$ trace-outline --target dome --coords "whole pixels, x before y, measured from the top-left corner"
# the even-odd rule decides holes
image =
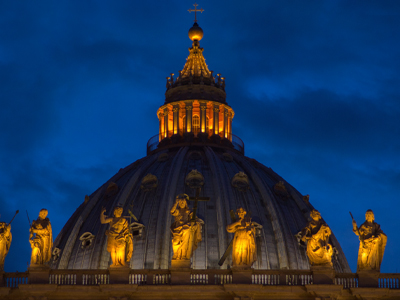
[[[173,220],[170,210],[177,194],[185,193],[193,197],[194,191],[185,182],[185,178],[192,170],[196,170],[203,175],[205,181],[200,195],[210,197],[209,202],[199,202],[198,217],[204,220],[203,239],[193,256],[192,267],[196,269],[220,268],[218,262],[229,244],[231,236],[225,229],[231,220],[229,211],[243,206],[251,215],[252,220],[261,225],[257,239],[258,259],[252,268],[259,269],[310,269],[304,246],[300,245],[295,236],[307,223],[310,210],[314,208],[306,198],[271,169],[233,149],[203,145],[176,147],[158,150],[122,169],[82,203],[67,223],[55,241],[54,246],[62,251],[60,257],[51,267],[59,269],[106,269],[111,262],[110,255],[106,249],[106,234],[107,226],[100,224],[99,217],[102,207],[106,207],[108,215],[117,206],[122,206],[125,211],[131,210],[133,214],[144,227],[135,232],[133,255],[129,266],[134,269],[166,269],[170,267],[172,252],[170,226]],[[338,250],[334,263],[335,269],[340,272],[350,272],[346,259],[336,238],[332,235],[333,246]],[[232,263],[229,256],[221,268],[227,268]],[[81,237],[87,235],[92,239],[83,245]]]
[[[244,155],[244,143],[232,133],[233,109],[225,103],[225,80],[219,73],[217,80],[206,65],[198,40],[194,40],[187,62],[176,81],[172,76],[167,78],[166,102],[158,109],[159,133],[148,141],[147,155],[119,171],[84,201],[70,218],[55,240],[53,253],[58,253],[50,266],[54,269],[107,269],[111,263],[110,254],[107,250],[107,226],[100,223],[100,213],[104,207],[107,215],[111,215],[114,207],[122,207],[124,216],[128,219],[134,239],[133,254],[129,263],[131,269],[167,269],[171,267],[172,249],[170,225],[174,222],[170,211],[178,194],[196,195],[195,185],[201,188],[200,197],[209,197],[208,201],[198,202],[197,216],[204,222],[201,235],[202,239],[193,255],[191,265],[192,269],[226,269],[232,266],[231,256],[220,262],[232,238],[232,234],[227,232],[226,226],[231,223],[231,212],[243,207],[257,226],[256,241],[257,259],[252,268],[257,269],[287,269],[298,270],[310,268],[305,245],[300,242],[297,235],[305,226],[310,219],[310,212],[315,208],[310,204],[308,195],[303,195],[270,168]],[[333,265],[337,272],[351,272],[348,263],[336,238],[332,233],[330,239],[334,248]],[[202,30],[194,25],[188,33],[193,37]],[[193,207],[193,202],[189,200],[189,208]]]

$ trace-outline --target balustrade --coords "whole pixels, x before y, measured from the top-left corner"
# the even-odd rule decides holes
[[[251,284],[260,285],[286,285],[301,286],[313,284],[313,276],[311,271],[307,270],[252,270]],[[110,276],[107,270],[50,270],[49,277],[49,284],[66,285],[102,285],[109,284]],[[228,269],[224,270],[191,270],[187,272],[190,284],[197,285],[221,285],[234,283],[233,280],[232,271]],[[132,270],[127,278],[127,283],[141,285],[167,285],[171,284],[171,274],[170,270]],[[10,288],[18,288],[19,285],[29,283],[29,272],[3,273],[3,285]],[[358,275],[355,273],[336,273],[334,284],[343,286],[344,289],[355,288],[359,288]],[[400,274],[382,273],[379,278],[379,288],[400,289]]]

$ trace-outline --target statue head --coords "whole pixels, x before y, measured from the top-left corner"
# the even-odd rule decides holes
[[[189,198],[190,197],[186,194],[181,194],[177,196],[176,199],[178,203],[178,205],[180,208],[184,208],[188,209],[188,206],[187,201]]]
[[[121,216],[123,212],[123,208],[121,207],[115,207],[113,212],[115,217],[121,217]]]
[[[370,209],[368,209],[365,215],[366,221],[371,222],[373,222],[375,218],[374,219],[374,214],[372,210]]]
[[[321,219],[321,215],[320,212],[314,209],[310,212],[310,217],[315,221],[319,221]]]
[[[240,219],[243,219],[247,213],[244,209],[244,208],[241,207],[237,209],[236,212],[236,213]]]
[[[43,208],[44,209],[41,209],[39,213],[39,217],[40,219],[44,219],[46,218],[48,214],[48,210]]]

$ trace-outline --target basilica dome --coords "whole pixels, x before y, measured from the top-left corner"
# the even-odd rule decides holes
[[[55,240],[51,268],[56,269],[107,269],[112,262],[107,247],[106,225],[101,224],[99,215],[104,207],[109,216],[115,207],[123,207],[123,214],[129,222],[134,236],[134,248],[130,264],[131,269],[167,269],[171,267],[172,250],[170,226],[174,221],[170,211],[178,194],[196,195],[210,200],[198,202],[197,215],[204,223],[202,227],[202,240],[193,255],[191,265],[192,269],[226,269],[232,266],[231,254],[221,260],[233,236],[225,227],[231,223],[232,212],[241,207],[246,210],[248,215],[257,226],[256,246],[257,250],[257,260],[253,265],[253,269],[288,269],[297,270],[310,268],[305,246],[296,235],[305,227],[310,218],[310,211],[314,209],[307,195],[303,195],[270,168],[263,165],[256,160],[245,156],[244,143],[232,133],[233,109],[226,103],[225,78],[208,70],[199,42],[200,38],[192,38],[192,45],[185,66],[174,79],[174,74],[167,78],[165,101],[158,111],[159,133],[150,139],[147,145],[147,155],[120,170],[85,200],[70,218]],[[338,242],[333,233],[329,239],[334,248],[333,263],[336,272],[351,272],[348,263]],[[195,202],[189,201],[191,209]]]

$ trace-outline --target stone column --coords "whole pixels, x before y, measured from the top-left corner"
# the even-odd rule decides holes
[[[163,134],[162,121],[163,113],[159,113],[158,115],[159,121],[159,141],[160,141],[164,138]]]
[[[224,110],[224,136],[225,138],[229,138],[228,121],[228,114],[229,116],[228,110],[226,107]]]
[[[168,118],[169,112],[168,108],[165,108],[164,111],[164,138],[168,137]]]
[[[228,128],[229,138],[231,142],[232,140],[232,122],[233,116],[232,112],[230,112],[228,118]]]
[[[177,104],[173,106],[173,134],[179,134],[179,104]]]
[[[214,130],[214,134],[218,135],[219,133],[219,105],[214,104],[214,120],[213,124]]]
[[[194,102],[189,102],[191,103],[187,103],[185,109],[186,107],[186,131],[188,132],[192,132],[192,107],[193,109],[192,103]]]
[[[207,104],[205,103],[200,103],[200,130],[202,133],[206,132],[206,114]]]

